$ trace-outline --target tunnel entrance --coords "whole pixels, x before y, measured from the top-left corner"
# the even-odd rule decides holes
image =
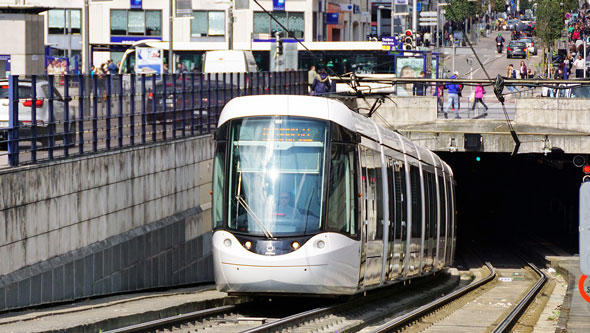
[[[536,240],[540,239],[551,242],[571,254],[578,253],[578,193],[583,175],[582,168],[575,167],[572,161],[575,155],[552,153],[545,156],[541,154],[525,154],[513,156],[499,153],[442,153],[437,154],[450,165],[454,172],[456,181],[458,234],[458,247],[481,241],[500,245],[512,241],[515,237],[527,240]]]

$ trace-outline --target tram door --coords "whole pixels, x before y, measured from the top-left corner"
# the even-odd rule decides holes
[[[381,158],[379,152],[375,150],[361,146],[361,162],[363,171],[367,171],[363,174],[363,182],[362,186],[366,193],[365,200],[366,205],[364,227],[366,231],[365,235],[366,261],[364,281],[364,285],[368,286],[380,283],[382,266],[383,240],[383,220]]]

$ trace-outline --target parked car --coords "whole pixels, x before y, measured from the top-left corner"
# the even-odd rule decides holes
[[[50,130],[49,93],[49,82],[45,80],[36,80],[36,132],[38,139],[44,147],[48,146]],[[22,139],[32,136],[31,126],[32,116],[32,80],[18,80],[18,92],[19,102],[18,107],[19,129],[19,137]],[[6,140],[8,135],[9,117],[9,81],[5,79],[0,81],[0,141]],[[61,123],[62,128],[57,127],[53,129],[57,139],[64,139],[63,133],[67,130],[64,123],[65,117],[65,103],[66,99],[61,95],[58,89],[54,89],[53,104],[53,117],[54,123]],[[68,110],[69,120],[75,120],[75,111],[74,106],[70,105]],[[75,123],[70,123],[68,131],[72,136],[72,143],[75,130]],[[66,100],[71,101],[71,97]]]
[[[522,42],[524,42],[528,51],[529,54],[537,55],[537,50],[535,46],[534,47],[534,42],[532,38],[521,38],[521,39],[517,41]]]
[[[524,42],[512,40],[509,44],[507,48],[507,58],[519,57],[526,58],[526,45]]]

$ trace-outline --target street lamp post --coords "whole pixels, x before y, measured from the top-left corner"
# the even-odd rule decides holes
[[[395,30],[394,29],[395,20],[394,20],[396,12],[395,5],[395,0],[392,0],[391,3],[391,35],[393,38]]]
[[[412,31],[415,33],[417,33],[417,12],[417,0],[413,0],[413,4],[412,21]]]
[[[83,37],[82,62],[83,74],[88,75],[90,74],[91,62],[91,58],[90,60],[91,55],[89,43],[89,0],[84,0],[83,19],[84,28]]]
[[[169,0],[169,43],[168,64],[169,68],[168,69],[169,73],[173,73],[175,70],[174,58],[173,43],[173,33],[174,11],[174,0]]]

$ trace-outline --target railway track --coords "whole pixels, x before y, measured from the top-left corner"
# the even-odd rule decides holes
[[[245,332],[250,333],[265,332],[392,332],[401,330],[416,331],[482,331],[504,332],[512,328],[546,281],[545,275],[532,264],[528,264],[530,268],[515,267],[498,269],[486,262],[488,276],[458,288],[459,277],[442,274],[426,277],[412,283],[412,288],[407,288],[402,285],[361,296],[355,297],[346,302],[330,302],[320,307],[315,303],[307,306],[300,304],[291,306],[287,300],[262,304],[256,302],[234,306],[228,306],[191,313],[119,329],[108,332]],[[534,281],[533,274],[540,276]]]
[[[361,332],[393,332],[402,330],[410,332],[433,332],[442,331],[465,332],[507,332],[515,326],[529,305],[546,282],[548,277],[533,264],[527,261],[527,269],[513,267],[500,269],[495,268],[489,263],[485,263],[491,273],[484,279],[463,288],[445,297],[425,305],[407,314],[400,316],[378,326],[365,329]],[[537,280],[533,282],[533,274],[538,276]]]
[[[452,291],[460,281],[458,275],[440,274],[427,276],[411,282],[411,288],[400,283],[391,287],[372,292],[368,292],[366,296],[357,296],[351,297],[345,302],[333,300],[317,300],[313,302],[309,299],[299,300],[282,299],[278,301],[266,302],[254,302],[199,311],[117,329],[108,332],[112,333],[143,332],[251,332],[275,332],[283,330],[291,331],[296,330],[333,332],[338,331],[357,331],[365,326],[367,322],[381,319],[384,314],[398,313],[422,300],[433,300]],[[326,303],[319,307],[318,303]],[[306,302],[307,306],[301,303]]]

